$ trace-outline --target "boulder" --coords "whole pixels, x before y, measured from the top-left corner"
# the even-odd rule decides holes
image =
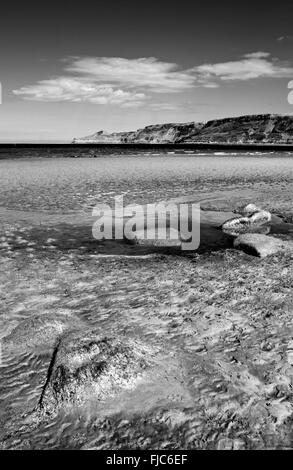
[[[252,203],[247,205],[240,211],[243,216],[248,217],[257,212],[261,211],[261,208],[260,208],[254,204],[253,205]]]
[[[249,254],[254,255],[261,257],[264,257],[275,254],[281,251],[285,251],[289,249],[288,241],[287,243],[277,238],[259,234],[246,233],[238,236],[234,241],[234,247],[243,251]]]
[[[246,217],[240,217],[238,218],[234,218],[227,221],[223,224],[221,228],[223,232],[229,235],[236,237],[241,234],[248,233],[255,233],[268,234],[270,231],[270,227],[267,225],[257,223],[255,224],[251,223],[250,218]]]
[[[124,389],[133,389],[142,377],[151,362],[151,349],[133,339],[129,339],[103,336],[92,330],[82,332],[78,331],[69,333],[63,336],[54,352],[48,373],[48,377],[39,402],[40,411],[48,415],[55,414],[62,407],[74,404],[81,405],[91,398],[100,401],[115,396]]]
[[[266,234],[270,232],[271,214],[267,211],[258,211],[249,216],[245,217],[235,217],[224,222],[221,228],[223,232],[229,234],[233,236],[237,236],[244,233],[259,233]]]
[[[255,225],[254,226],[258,225],[262,225],[267,224],[271,222],[272,217],[270,212],[261,210],[252,214],[249,218],[251,225]]]
[[[271,221],[272,225],[287,225],[285,221],[279,216],[275,214],[271,214]]]

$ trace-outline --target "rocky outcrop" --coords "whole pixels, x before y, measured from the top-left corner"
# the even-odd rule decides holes
[[[235,239],[234,243],[234,247],[243,251],[248,254],[255,255],[260,257],[264,257],[275,254],[282,251],[284,252],[292,249],[290,244],[282,241],[280,239],[260,234],[255,234],[247,233],[239,236]]]
[[[176,124],[172,123],[166,124],[151,125],[137,131],[108,133],[103,131],[81,138],[74,139],[73,143],[111,143],[115,144],[132,143],[134,144],[139,143],[144,144],[191,143],[248,144],[293,144],[293,116],[267,114],[262,115],[247,115],[243,116],[212,120],[207,122],[193,122]]]
[[[293,116],[285,116],[279,115],[268,114],[264,115],[249,115],[231,118],[209,121],[205,125],[201,130],[199,134],[192,135],[184,141],[187,143],[199,141],[204,142],[227,143],[250,143],[293,144]]]
[[[132,389],[137,385],[138,381],[151,363],[151,349],[132,339],[111,337],[110,338],[89,330],[90,331],[76,331],[64,335],[56,348],[52,358],[48,373],[47,381],[43,389],[39,404],[40,411],[48,415],[56,414],[61,407],[75,404],[83,404],[87,399],[104,400],[117,394],[123,390]]]
[[[100,131],[92,135],[78,139],[74,139],[73,143],[115,143],[119,144],[126,143],[150,143],[155,144],[160,143],[175,143],[187,137],[191,134],[200,130],[204,125],[204,123],[200,123],[190,122],[192,123],[180,124],[173,124],[175,123],[165,124],[151,125],[139,130],[126,132],[109,133],[104,131]]]

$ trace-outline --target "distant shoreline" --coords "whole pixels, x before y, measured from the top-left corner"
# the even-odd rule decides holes
[[[81,143],[0,143],[0,149],[7,148],[47,148],[45,147],[58,148],[62,147],[65,148],[104,148],[143,149],[183,149],[198,150],[202,149],[213,150],[271,150],[276,150],[293,151],[293,144],[283,144],[245,143],[241,144],[237,143],[160,143],[156,144],[146,143]]]

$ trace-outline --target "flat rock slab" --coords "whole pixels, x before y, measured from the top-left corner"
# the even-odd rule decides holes
[[[54,347],[61,335],[67,330],[72,329],[81,328],[82,323],[76,316],[69,314],[48,314],[44,313],[44,314],[33,315],[28,318],[23,320],[12,330],[10,334],[3,339],[3,345],[5,349],[11,349],[15,351],[26,350],[29,348],[48,347]]]
[[[249,254],[254,255],[261,257],[264,257],[275,254],[279,252],[285,252],[292,251],[292,244],[288,242],[285,242],[277,238],[271,237],[264,235],[260,234],[256,234],[246,233],[248,234],[243,234],[237,237],[234,242],[234,247],[243,251]]]
[[[47,377],[39,403],[40,410],[48,415],[56,414],[61,407],[75,404],[82,405],[88,400],[94,399],[100,401],[114,396],[123,390],[135,388],[138,382],[152,362],[152,350],[148,347],[133,339],[106,337],[90,330],[72,332],[63,336],[53,354]]]

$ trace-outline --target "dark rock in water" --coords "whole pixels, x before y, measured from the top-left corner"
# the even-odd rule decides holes
[[[237,236],[243,233],[264,233],[266,234],[270,232],[270,228],[269,224],[271,220],[271,214],[267,211],[260,211],[254,213],[248,217],[236,217],[226,221],[221,227],[223,232],[235,236]]]
[[[265,235],[259,234],[246,233],[238,236],[234,242],[234,247],[243,251],[249,254],[254,255],[261,257],[264,257],[275,254],[281,251],[287,251],[292,250],[292,246],[289,242],[285,242],[277,238],[271,237]]]
[[[141,377],[151,363],[151,349],[132,339],[107,338],[92,331],[83,332],[77,331],[67,334],[62,338],[53,355],[47,378],[39,404],[41,411],[49,415],[56,413],[63,406],[75,404],[82,404],[89,399],[104,400],[114,396],[124,389],[134,389]]]
[[[49,315],[45,314],[35,315],[21,321],[17,327],[7,336],[3,340],[4,347],[13,349],[15,351],[30,348],[41,347],[45,346],[50,347],[54,347],[59,337],[66,331],[70,329],[80,327],[82,322],[74,316],[69,314],[59,314],[55,313]]]
[[[138,230],[133,240],[133,243],[138,245],[157,248],[181,248],[182,242],[180,235],[177,230],[171,229],[170,228],[167,234],[167,238],[165,235],[165,227],[162,232],[153,230],[152,232],[147,234],[146,230]]]

